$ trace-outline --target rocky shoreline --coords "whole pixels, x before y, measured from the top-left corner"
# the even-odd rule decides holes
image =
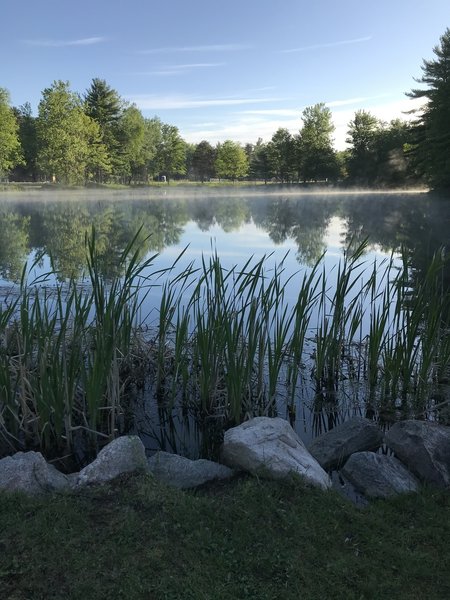
[[[355,417],[314,440],[307,449],[287,421],[279,418],[257,417],[226,431],[219,464],[205,459],[193,460],[165,452],[159,452],[148,458],[141,440],[136,436],[125,436],[115,439],[101,450],[95,460],[77,473],[66,475],[47,462],[39,452],[20,452],[0,460],[0,490],[25,492],[32,495],[58,491],[76,492],[85,486],[103,484],[125,473],[145,472],[171,486],[183,489],[195,488],[211,481],[229,479],[239,472],[246,472],[259,477],[279,479],[295,473],[304,479],[307,484],[328,490],[332,485],[330,471],[338,472],[340,478],[348,482],[367,499],[386,498],[397,494],[418,492],[422,484],[444,489],[450,487],[450,427],[426,421],[410,420],[398,422],[384,435],[375,423],[363,418]]]

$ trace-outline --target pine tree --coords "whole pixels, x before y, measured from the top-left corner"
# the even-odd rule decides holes
[[[98,124],[102,142],[105,146],[107,154],[107,164],[111,163],[116,169],[121,162],[120,155],[120,122],[125,106],[117,91],[110,87],[105,80],[94,78],[89,89],[84,94],[85,110],[86,114]],[[107,176],[111,169],[98,169],[96,177],[100,183]]]
[[[419,99],[426,99],[426,103],[419,113],[415,126],[415,142],[412,148],[412,155],[417,170],[424,175],[433,188],[450,189],[450,30],[448,27],[440,39],[440,43],[432,49],[437,59],[423,61],[422,70],[424,75],[416,82],[427,85],[427,89],[414,89],[407,95],[412,98]]]

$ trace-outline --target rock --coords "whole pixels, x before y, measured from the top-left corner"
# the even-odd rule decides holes
[[[420,479],[427,483],[443,488],[450,485],[450,428],[442,425],[425,421],[407,420],[395,423],[386,434],[385,439],[386,444],[393,450],[398,458]]]
[[[343,464],[351,454],[368,450],[376,450],[381,446],[383,439],[383,434],[376,424],[369,420],[361,417],[354,417],[315,439],[308,447],[309,451],[324,469],[333,469]]]
[[[326,489],[331,487],[331,481],[327,474],[309,452],[286,420],[279,418],[257,417],[225,432],[222,453],[222,461],[232,468],[243,470],[273,478],[282,478],[292,473],[296,473],[303,477],[308,483]]]
[[[147,461],[144,447],[139,437],[135,436],[123,436],[114,440],[102,449],[95,460],[80,471],[76,483],[77,486],[103,483],[111,480],[124,473],[128,473],[138,471],[147,471]]]
[[[370,452],[358,452],[350,456],[341,471],[342,475],[350,481],[358,491],[368,498],[386,498],[397,494],[418,492],[419,486],[419,482],[409,470],[398,460],[392,456],[377,454]]]
[[[180,456],[160,451],[147,460],[150,472],[159,480],[171,486],[183,489],[196,487],[210,481],[220,479],[228,479],[234,475],[234,471],[226,466],[205,459],[193,460]]]
[[[12,456],[6,457],[0,460],[0,489],[11,491],[22,491],[31,495],[65,489],[69,487],[69,481],[67,477],[56,469],[54,466],[47,463],[41,453],[31,451],[29,452],[18,452]]]

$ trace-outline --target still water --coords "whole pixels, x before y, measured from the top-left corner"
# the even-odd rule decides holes
[[[348,193],[316,194],[271,188],[222,190],[174,189],[75,192],[43,191],[0,194],[0,298],[11,292],[11,286],[21,275],[24,265],[40,257],[34,269],[34,276],[49,271],[51,261],[61,281],[69,277],[82,277],[85,266],[85,237],[95,226],[102,273],[107,279],[117,275],[119,257],[126,244],[140,231],[142,259],[158,253],[153,266],[154,270],[169,268],[184,249],[184,254],[176,269],[182,269],[193,260],[196,265],[216,251],[224,267],[243,266],[251,256],[255,261],[266,255],[269,270],[283,261],[286,277],[293,276],[287,288],[287,300],[295,299],[298,277],[313,266],[321,256],[330,282],[345,249],[351,249],[367,238],[369,245],[363,259],[369,265],[383,265],[383,260],[396,255],[402,248],[408,252],[412,269],[419,278],[433,253],[440,247],[448,244],[448,227],[450,223],[450,199],[423,193]],[[151,450],[161,446],[193,455],[192,439],[195,435],[172,424],[173,441],[164,440],[165,419],[154,410],[141,415],[139,429]],[[326,415],[313,414],[304,403],[294,426],[305,441],[334,425]],[[161,287],[155,286],[147,297],[143,310],[149,322],[155,317]],[[361,408],[352,406],[342,418],[352,414],[364,414]]]

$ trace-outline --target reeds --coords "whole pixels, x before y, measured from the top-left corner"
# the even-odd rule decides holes
[[[145,294],[146,279],[142,272],[150,268],[154,257],[138,262],[134,239],[124,250],[120,260],[124,275],[109,282],[102,280],[98,275],[95,231],[86,242],[87,278],[81,282],[75,280],[48,286],[52,273],[30,281],[33,266],[23,273],[17,296],[0,309],[0,434],[16,449],[41,448],[47,455],[70,454],[74,451],[74,436],[82,435],[86,454],[95,454],[99,439],[111,439],[116,433],[120,404],[127,382],[121,374],[132,353],[138,313]]]
[[[256,415],[288,414],[293,423],[297,410],[307,404],[314,413],[323,410],[333,422],[352,407],[360,411],[368,407],[375,413],[403,411],[404,415],[423,415],[437,403],[432,398],[450,367],[450,344],[448,332],[449,296],[441,281],[446,258],[443,252],[435,254],[423,278],[415,278],[405,252],[368,268],[363,260],[367,241],[343,257],[333,274],[325,271],[322,258],[307,273],[286,273],[284,261],[270,269],[268,257],[247,261],[242,267],[224,268],[215,252],[196,269],[192,263],[172,277],[173,269],[157,271],[153,267],[156,255],[141,262],[137,235],[123,251],[120,260],[121,275],[107,282],[100,277],[95,232],[86,241],[87,275],[82,282],[74,280],[48,287],[51,274],[32,282],[25,271],[16,297],[5,301],[0,310],[0,434],[13,449],[40,448],[48,455],[76,453],[81,440],[88,455],[117,433],[124,405],[131,402],[130,390],[137,364],[154,398],[146,397],[146,402],[154,401],[165,414],[180,408],[199,424],[216,423],[223,427]],[[149,288],[163,278],[157,321],[149,323],[149,334],[142,338],[142,306]]]

